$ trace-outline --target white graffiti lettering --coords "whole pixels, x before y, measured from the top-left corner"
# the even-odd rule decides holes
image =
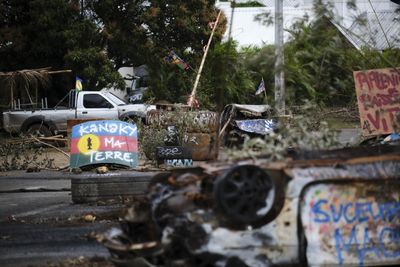
[[[83,126],[85,125],[80,125],[78,132],[80,136],[84,136],[82,135],[93,133],[91,134],[104,133],[114,134],[118,133],[119,135],[123,135],[132,136],[136,133],[137,129],[136,125],[127,125],[126,123],[120,122],[112,122],[114,123],[103,122],[97,123],[93,122],[93,123]]]
[[[90,163],[100,162],[104,161],[119,160],[124,161],[129,163],[134,161],[133,154],[129,152],[111,151],[94,151],[90,152]]]

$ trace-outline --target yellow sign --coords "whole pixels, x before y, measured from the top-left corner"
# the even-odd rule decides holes
[[[79,152],[85,155],[87,155],[93,152],[95,152],[99,150],[101,144],[100,139],[99,137],[93,134],[86,134],[80,138],[77,145]]]

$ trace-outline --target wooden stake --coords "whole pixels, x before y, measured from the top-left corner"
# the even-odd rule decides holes
[[[205,61],[214,33],[217,27],[222,10],[220,10],[218,14],[215,22],[210,36],[204,53],[196,78],[192,91],[187,103],[189,106],[193,106],[196,95],[196,92],[199,81],[201,74]]]

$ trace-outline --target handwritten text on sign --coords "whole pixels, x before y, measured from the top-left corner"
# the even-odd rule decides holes
[[[357,71],[353,73],[354,75],[355,85],[359,108],[361,124],[363,131],[363,135],[366,136],[385,134],[394,132],[393,126],[399,124],[400,102],[400,68],[394,69],[386,68],[388,69],[378,69],[363,71]]]
[[[71,145],[71,156],[70,163],[71,167],[79,167],[85,165],[107,163],[120,164],[132,167],[137,166],[137,129],[136,125],[120,121],[102,120],[104,121],[91,121],[77,125],[72,128]]]
[[[399,193],[400,185],[396,183],[381,185],[361,183],[350,183],[348,184],[321,184],[311,187],[306,193],[303,201],[302,220],[305,234],[308,242],[307,257],[316,261],[316,265],[324,266],[337,265],[341,266],[345,264],[361,266],[383,264],[389,265],[400,261],[400,210]]]

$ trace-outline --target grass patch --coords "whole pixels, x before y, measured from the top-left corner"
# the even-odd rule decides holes
[[[351,120],[352,121],[346,120],[342,119],[344,118],[334,117],[328,117],[324,119],[328,124],[328,127],[334,130],[348,129],[351,128],[360,128],[360,122]]]

